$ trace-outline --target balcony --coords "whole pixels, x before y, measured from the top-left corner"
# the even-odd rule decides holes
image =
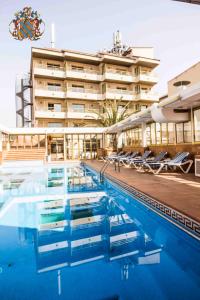
[[[104,75],[104,80],[107,80],[119,82],[125,82],[130,83],[135,82],[136,78],[129,72],[123,72],[119,73],[121,72],[111,71],[106,71]]]
[[[47,87],[43,88],[45,87],[38,87],[40,86],[36,87],[35,91],[35,95],[36,97],[40,97],[57,98],[65,98],[65,94],[66,94],[63,88],[61,87],[51,86]]]
[[[149,72],[150,73],[146,72],[143,72],[137,76],[137,81],[143,83],[149,83],[156,84],[158,81],[158,76],[156,74]]]
[[[48,77],[59,78],[63,78],[64,80],[65,76],[65,73],[64,68],[47,67],[46,65],[36,65],[36,67],[34,69],[34,75]]]
[[[148,101],[157,102],[159,101],[159,97],[156,93],[148,91],[141,91],[140,93],[136,95],[136,101]]]
[[[43,118],[52,119],[50,118],[55,119],[65,119],[66,117],[66,112],[63,111],[59,112],[48,110],[36,110],[35,113],[35,118]]]
[[[67,89],[67,98],[75,99],[96,100],[102,100],[102,95],[98,90],[88,89],[78,88],[74,88],[72,87]]]
[[[88,69],[89,70],[85,69],[81,70],[67,70],[66,73],[66,78],[78,79],[81,80],[94,81],[98,82],[102,81],[102,75],[101,75],[97,72],[92,71]]]
[[[99,119],[99,114],[100,110],[85,110],[84,112],[76,111],[68,111],[67,114],[67,118],[70,119],[86,119],[95,120]]]
[[[104,93],[104,98],[106,99],[110,99],[113,100],[111,99],[121,100],[119,99],[126,101],[133,101],[135,99],[135,95],[134,95],[133,91],[128,90],[114,89],[107,89],[105,95]]]

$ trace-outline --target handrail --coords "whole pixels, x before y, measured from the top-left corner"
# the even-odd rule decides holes
[[[103,182],[103,175],[105,172],[105,171],[110,163],[110,162],[108,159],[103,165],[101,169],[100,170],[100,182]]]

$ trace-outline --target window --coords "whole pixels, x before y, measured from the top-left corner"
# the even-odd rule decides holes
[[[155,125],[157,124],[153,123],[151,125],[151,144],[155,145],[156,143],[156,130]]]
[[[195,110],[194,111],[194,131],[195,139],[196,143],[198,141],[200,141],[200,108]]]
[[[48,103],[48,110],[55,112],[61,112],[61,104],[53,103]]]
[[[167,124],[166,123],[162,123],[161,126],[161,136],[162,138],[161,143],[163,144],[167,144],[168,143],[167,132]]]
[[[116,87],[117,90],[120,90],[123,91],[128,89],[125,87]]]
[[[135,93],[138,94],[140,93],[140,85],[136,85],[135,88]]]
[[[78,85],[72,84],[72,91],[77,92],[84,92],[84,85]]]
[[[183,135],[183,123],[180,123],[176,124],[176,135],[177,143],[183,143],[184,142]]]
[[[175,142],[175,131],[174,124],[172,123],[168,123],[168,144],[174,144]]]
[[[57,91],[61,90],[61,84],[55,83],[47,83],[48,89],[49,90],[53,91]]]
[[[176,124],[176,133],[177,143],[190,143],[192,142],[191,127],[191,122],[189,121],[190,122],[180,123]]]
[[[122,69],[116,69],[116,73],[122,75],[126,75],[127,74],[126,70]]]
[[[63,127],[63,124],[59,122],[50,122],[49,124],[48,122],[48,127],[52,128],[53,127]]]
[[[84,113],[85,111],[85,105],[83,104],[72,104],[72,111],[75,112],[79,112]]]
[[[146,127],[146,141],[147,145],[150,145],[151,143],[151,127],[149,123]]]
[[[59,64],[55,64],[47,63],[47,68],[50,69],[60,69],[61,66]]]
[[[73,127],[85,127],[85,123],[81,122],[83,123],[73,123]]]
[[[72,65],[71,68],[73,71],[81,71],[79,72],[84,71],[84,67],[80,66]]]
[[[125,105],[118,105],[118,111],[117,109],[118,113],[123,113],[125,108]],[[127,107],[126,108],[127,110]]]
[[[191,127],[191,122],[187,122],[183,124],[184,128],[184,143],[190,143],[192,142]]]
[[[156,144],[161,144],[161,127],[160,123],[156,123]]]

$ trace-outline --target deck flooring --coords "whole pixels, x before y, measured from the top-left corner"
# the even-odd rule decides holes
[[[108,166],[108,167],[105,173],[112,176],[125,183],[161,202],[182,213],[200,222],[200,177],[197,177],[193,174],[187,174],[171,172],[168,172],[157,175],[145,172],[139,172],[131,168],[121,167],[120,172],[116,172],[113,164]],[[91,161],[85,161],[89,167],[90,166],[98,172],[101,168],[104,162],[95,160]]]

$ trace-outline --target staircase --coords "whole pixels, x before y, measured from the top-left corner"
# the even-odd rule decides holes
[[[43,160],[44,162],[45,156],[45,148],[37,149],[37,148],[35,149],[28,149],[12,150],[5,152],[3,156],[3,161],[12,161],[29,160]]]

